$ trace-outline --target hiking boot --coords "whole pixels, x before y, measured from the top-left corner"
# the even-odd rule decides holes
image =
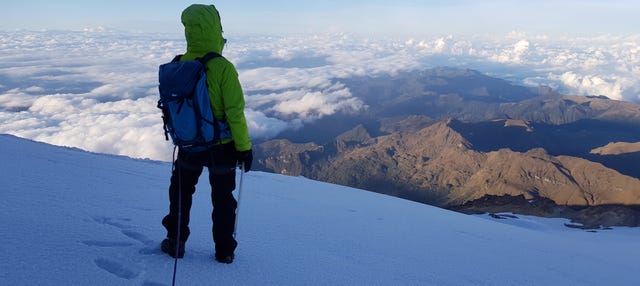
[[[162,241],[161,246],[161,250],[165,253],[169,254],[170,256],[174,258],[182,258],[184,257],[185,249],[185,242],[181,241],[179,244],[178,250],[177,257],[176,256],[176,239],[166,238]]]
[[[232,255],[222,256],[216,255],[215,258],[219,263],[230,264],[233,262],[234,258],[234,254],[230,254]]]

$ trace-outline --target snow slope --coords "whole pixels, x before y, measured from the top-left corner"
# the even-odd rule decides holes
[[[184,260],[179,260],[177,285],[636,285],[640,266],[640,229],[620,228],[605,231],[589,232],[563,227],[564,220],[521,217],[517,219],[497,220],[484,216],[469,216],[399,199],[350,188],[312,181],[301,177],[290,177],[258,172],[245,174],[238,230],[239,246],[235,263],[228,266],[213,261],[208,183],[204,173],[198,188],[192,212],[192,233]],[[170,285],[174,260],[159,251],[159,244],[165,233],[160,222],[168,207],[167,190],[170,164],[83,152],[79,150],[52,146],[0,134],[0,226],[0,285]]]

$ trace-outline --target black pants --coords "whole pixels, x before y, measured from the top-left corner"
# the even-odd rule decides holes
[[[216,255],[224,256],[232,254],[238,244],[233,236],[236,214],[237,202],[232,194],[235,187],[235,171],[236,165],[234,144],[232,143],[214,146],[208,150],[200,152],[190,152],[179,150],[174,169],[172,173],[169,194],[170,205],[168,213],[161,222],[167,230],[167,237],[177,239],[179,200],[181,200],[181,206],[180,241],[186,241],[190,234],[189,224],[190,218],[190,211],[192,204],[192,196],[195,192],[195,187],[204,167],[209,168],[209,180],[211,187],[211,198],[213,206],[212,218],[213,224],[212,230],[215,247]],[[182,198],[178,197],[179,192]]]

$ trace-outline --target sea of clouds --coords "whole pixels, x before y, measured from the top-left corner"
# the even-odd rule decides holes
[[[630,36],[567,37],[555,38],[514,32],[500,37],[475,37],[437,36],[432,38],[393,40],[372,40],[344,34],[332,34],[289,37],[245,36],[231,37],[223,54],[236,65],[245,92],[250,133],[253,138],[270,138],[287,129],[298,128],[306,123],[332,114],[359,111],[367,108],[361,99],[354,97],[341,80],[349,77],[388,74],[440,66],[449,66],[473,69],[520,84],[535,86],[546,85],[564,93],[586,95],[605,95],[613,99],[640,102],[640,35]],[[172,144],[164,140],[160,111],[157,107],[157,67],[185,50],[185,43],[180,35],[137,34],[99,29],[82,31],[0,31],[0,132],[63,146],[70,146],[96,152],[169,161],[172,155]]]

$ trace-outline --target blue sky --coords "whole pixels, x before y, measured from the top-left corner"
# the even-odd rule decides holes
[[[467,0],[433,1],[400,0],[392,1],[370,0],[287,1],[229,0],[203,3],[214,3],[221,12],[227,33],[247,33],[268,34],[342,32],[384,36],[415,36],[439,34],[504,34],[514,30],[548,35],[561,34],[585,35],[602,34],[640,34],[640,2],[631,0],[606,1],[586,0],[570,0],[566,1],[548,0],[533,1],[515,0],[493,0],[479,1]],[[0,30],[27,29],[76,29],[103,27],[138,31],[161,32],[180,32],[179,17],[181,10],[193,2],[189,1],[114,0],[108,1],[90,1],[68,0],[64,1],[22,0],[3,4],[4,15],[0,22]]]

